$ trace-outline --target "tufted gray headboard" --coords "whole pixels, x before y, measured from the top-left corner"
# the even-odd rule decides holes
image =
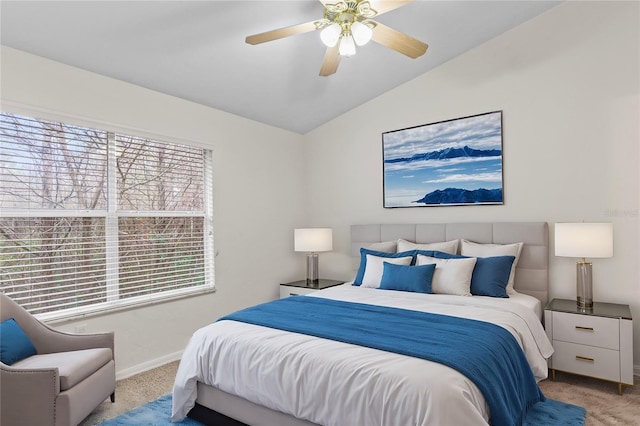
[[[516,269],[515,288],[518,292],[530,295],[539,299],[544,307],[548,299],[548,224],[544,222],[502,222],[498,223],[455,223],[433,224],[385,224],[351,225],[351,255],[358,257],[360,247],[373,243],[403,239],[419,243],[428,243],[449,241],[456,239],[465,239],[479,243],[486,243],[505,244],[523,242],[523,248]]]

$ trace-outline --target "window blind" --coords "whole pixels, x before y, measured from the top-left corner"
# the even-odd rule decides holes
[[[58,317],[156,300],[213,289],[213,243],[211,221],[211,152],[199,148],[10,114],[2,113],[0,119],[0,289],[32,313],[50,317]]]

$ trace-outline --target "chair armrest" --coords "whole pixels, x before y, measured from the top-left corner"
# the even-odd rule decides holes
[[[60,390],[59,369],[19,369],[0,363],[0,404],[3,408],[0,412],[0,424],[26,424],[53,425],[55,420],[55,402]]]
[[[47,331],[39,335],[41,351],[38,353],[51,353],[98,348],[109,348],[112,352],[112,357],[114,357],[114,333],[110,332],[87,334],[75,334],[59,331],[46,325]]]

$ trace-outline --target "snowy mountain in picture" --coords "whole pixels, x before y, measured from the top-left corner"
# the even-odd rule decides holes
[[[432,204],[468,204],[491,203],[498,203],[502,201],[502,189],[486,189],[482,188],[474,190],[468,190],[456,188],[448,188],[444,190],[437,190],[425,195],[422,199],[414,201],[415,203]]]

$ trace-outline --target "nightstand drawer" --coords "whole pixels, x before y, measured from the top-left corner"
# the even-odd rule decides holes
[[[561,312],[553,312],[553,340],[594,346],[616,350],[619,350],[619,320],[614,318],[599,317],[573,314]]]
[[[582,345],[553,340],[554,351],[553,358],[553,369],[618,382],[620,382],[620,353],[614,350]]]

